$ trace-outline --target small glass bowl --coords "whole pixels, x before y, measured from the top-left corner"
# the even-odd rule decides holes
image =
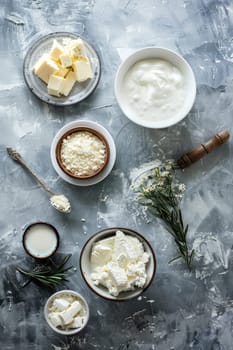
[[[33,94],[43,101],[56,106],[66,106],[74,104],[79,102],[85,99],[93,93],[97,86],[99,82],[101,74],[101,67],[100,60],[96,51],[85,39],[78,35],[74,33],[64,32],[55,32],[44,36],[35,41],[29,49],[25,57],[23,71],[26,84]],[[61,45],[64,38],[65,40],[66,38],[75,39],[81,38],[84,42],[88,58],[89,58],[93,73],[93,78],[86,81],[82,83],[76,83],[67,97],[63,96],[58,97],[54,96],[48,94],[47,89],[47,85],[34,74],[33,69],[34,65],[43,54],[49,52],[55,38]]]

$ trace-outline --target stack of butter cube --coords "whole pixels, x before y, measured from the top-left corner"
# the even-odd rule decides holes
[[[67,96],[69,95],[76,81],[80,83],[92,78],[93,75],[89,59],[86,54],[85,46],[83,40],[79,38],[77,39],[64,38],[62,45],[55,40],[53,40],[53,44],[50,52],[42,55],[36,63],[33,68],[34,73],[43,81],[47,84],[48,94],[58,97],[62,95]]]

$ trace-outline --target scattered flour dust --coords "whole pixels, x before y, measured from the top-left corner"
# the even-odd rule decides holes
[[[198,233],[198,235],[194,241],[193,246],[194,251],[195,249],[195,261],[198,263],[195,270],[196,278],[203,279],[211,275],[217,269],[222,268],[226,270],[229,268],[229,264],[231,252],[231,247],[228,248],[224,247],[223,243],[219,240],[217,235],[206,232],[208,233]]]
[[[145,175],[156,167],[162,164],[160,160],[154,160],[143,164],[136,168],[133,168],[130,172],[129,178],[130,178],[132,186],[134,186],[138,184],[143,176],[145,176]]]

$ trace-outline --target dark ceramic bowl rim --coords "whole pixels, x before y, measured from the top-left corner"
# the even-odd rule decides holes
[[[85,243],[80,253],[79,263],[81,274],[85,282],[90,289],[97,295],[105,299],[106,300],[114,302],[125,302],[137,298],[143,293],[147,290],[152,283],[155,277],[157,264],[156,259],[156,257],[153,249],[150,243],[149,242],[143,235],[132,229],[124,227],[111,227],[99,231],[90,237]],[[145,287],[141,288],[141,293],[138,295],[133,296],[129,298],[119,298],[115,297],[113,298],[109,298],[96,291],[89,283],[86,279],[82,267],[82,262],[81,264],[83,254],[88,243],[96,236],[101,233],[102,233],[106,232],[106,236],[110,237],[109,236],[114,234],[117,230],[119,230],[127,234],[127,231],[132,233],[135,234],[141,238],[141,242],[145,242],[148,246],[153,260],[153,272],[148,284]],[[108,232],[110,230],[113,232]]]
[[[99,83],[101,76],[101,68],[102,70],[100,57],[98,53],[92,44],[80,35],[76,33],[72,32],[55,31],[41,36],[37,39],[32,42],[24,58],[23,69],[23,74],[25,82],[28,88],[34,95],[35,96],[42,101],[55,106],[57,107],[61,107],[70,106],[79,103],[87,98],[93,94],[97,87]],[[99,73],[96,81],[92,88],[87,95],[86,95],[78,101],[73,101],[62,103],[58,101],[54,102],[50,99],[49,94],[47,98],[43,98],[29,83],[26,76],[26,65],[28,57],[33,51],[37,44],[39,42],[43,39],[56,36],[57,35],[72,35],[82,39],[85,42],[90,46],[95,53],[98,60],[99,69]]]
[[[46,222],[40,221],[36,222],[35,222],[28,225],[27,226],[24,230],[22,238],[22,242],[25,252],[34,259],[43,260],[47,259],[54,255],[57,250],[59,246],[60,241],[60,237],[58,232],[56,228],[51,224]],[[55,248],[52,252],[52,253],[46,256],[42,257],[34,256],[28,249],[25,243],[25,240],[28,230],[32,227],[39,224],[43,224],[48,226],[53,229],[57,239],[57,243]]]
[[[102,133],[98,131],[93,128],[84,126],[79,126],[81,127],[75,127],[68,130],[62,135],[60,136],[58,141],[57,142],[55,150],[56,158],[58,164],[62,171],[68,175],[76,179],[83,180],[90,179],[96,176],[105,169],[109,161],[110,153],[110,149],[109,144],[106,138]],[[60,155],[61,157],[61,148],[63,140],[69,136],[70,135],[77,132],[77,133],[82,131],[86,131],[94,135],[99,138],[98,139],[102,141],[106,148],[106,155],[104,163],[96,172],[88,176],[77,176],[68,170],[66,168],[63,164]]]

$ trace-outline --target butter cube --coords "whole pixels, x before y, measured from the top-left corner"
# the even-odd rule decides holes
[[[61,312],[59,315],[62,320],[63,324],[66,325],[72,322],[74,317],[74,315],[75,317],[82,308],[82,306],[78,301],[74,301],[69,308]]]
[[[85,62],[85,60],[78,60],[74,62],[72,66],[74,70],[77,82],[83,82],[87,80],[88,79],[93,77],[92,71],[89,60],[88,58]]]
[[[64,49],[62,45],[60,44],[55,40],[53,40],[53,44],[49,54],[53,59],[58,60],[60,55],[64,52]]]
[[[67,76],[68,77],[64,78],[63,83],[61,89],[60,93],[64,95],[64,96],[68,96],[76,81],[76,77],[74,72],[72,71],[70,71],[67,75]]]
[[[50,59],[48,55],[43,55],[34,66],[33,68],[36,75],[43,81],[47,84],[48,84],[49,79],[50,75],[54,74],[55,72],[59,70],[59,68],[57,64],[52,60]]]
[[[60,317],[59,318],[59,313],[57,312],[53,312],[49,314],[48,317],[53,325],[56,327],[60,326],[62,325],[62,321]]]
[[[33,67],[33,71],[36,72],[39,68],[42,62],[45,61],[45,60],[50,58],[48,54],[43,54],[38,60]]]
[[[62,67],[71,67],[72,65],[72,60],[69,54],[67,53],[63,53],[59,56],[61,63]]]
[[[54,74],[64,78],[67,74],[69,71],[69,69],[63,67],[59,65],[58,64],[59,70]]]
[[[79,38],[80,39],[73,40],[70,42],[69,47],[71,55],[72,56],[78,57],[81,56],[85,57],[86,55],[86,51],[85,46],[83,40]]]
[[[48,90],[48,94],[56,96],[59,96],[61,92],[63,83],[64,82],[64,78],[55,75],[51,75],[49,79],[47,88]]]

